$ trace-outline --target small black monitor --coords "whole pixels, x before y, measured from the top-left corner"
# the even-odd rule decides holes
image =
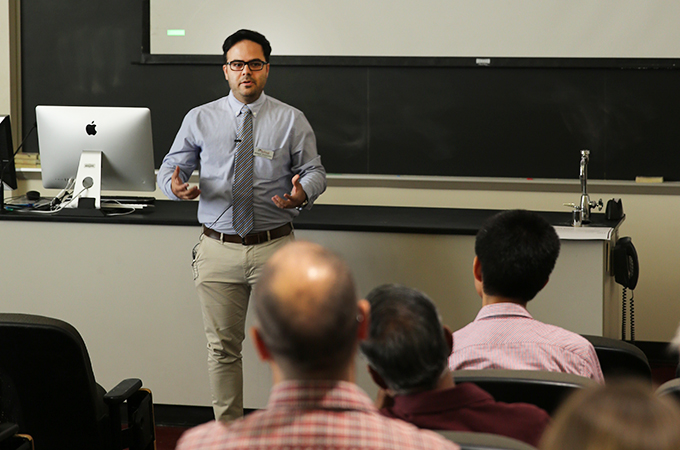
[[[0,173],[1,171],[0,180],[12,189],[18,189],[14,157],[14,150],[10,122],[10,116],[8,115],[0,118]]]
[[[0,213],[5,213],[5,208],[4,197],[5,185],[13,189],[18,189],[14,157],[14,150],[10,122],[10,115],[0,117],[0,179],[2,182],[0,186]]]

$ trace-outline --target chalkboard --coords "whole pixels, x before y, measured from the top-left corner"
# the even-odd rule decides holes
[[[542,178],[577,178],[580,149],[591,149],[590,179],[631,180],[638,176],[662,176],[667,180],[680,180],[680,72],[673,63],[657,68],[620,68],[606,64],[558,64],[553,67],[525,62],[497,67],[445,64],[438,60],[414,60],[408,64],[377,64],[369,58],[366,63],[340,64],[288,64],[286,59],[273,60],[266,93],[302,110],[314,127],[322,160],[328,173]],[[34,107],[41,104],[129,106],[146,106],[151,108],[157,166],[168,150],[185,113],[193,107],[229,93],[218,60],[187,64],[141,64],[145,25],[142,0],[29,0],[21,2],[23,130],[26,134],[35,121]],[[25,143],[25,151],[38,151],[34,134]]]

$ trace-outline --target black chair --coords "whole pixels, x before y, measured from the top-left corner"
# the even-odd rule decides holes
[[[664,383],[656,389],[656,394],[660,396],[666,396],[666,395],[670,396],[679,402],[680,402],[680,378],[676,378],[668,381]]]
[[[33,450],[33,446],[32,437],[25,435],[18,434],[19,429],[18,425],[11,423],[0,423],[0,450]]]
[[[486,433],[474,432],[451,431],[443,430],[436,430],[437,433],[460,446],[462,450],[536,450],[536,447],[515,439],[508,437]]]
[[[67,323],[57,319],[25,314],[0,314],[0,415],[0,419],[18,424],[20,433],[31,435],[37,450],[115,450],[127,448],[134,450],[152,450],[155,445],[153,406],[150,390],[141,389],[142,383],[139,379],[124,380],[107,393],[95,380],[86,346],[77,330]],[[127,415],[127,424],[122,418]]]
[[[581,335],[585,338],[592,344],[596,352],[606,381],[619,377],[636,377],[652,382],[652,371],[648,360],[643,351],[631,343],[616,339],[599,336],[587,335]]]
[[[483,370],[463,370],[453,371],[453,377],[456,384],[467,382],[472,382],[493,396],[496,401],[511,403],[521,402],[536,405],[552,416],[563,400],[575,390],[595,384],[595,381],[589,378],[567,373],[529,370],[515,370],[485,369]]]

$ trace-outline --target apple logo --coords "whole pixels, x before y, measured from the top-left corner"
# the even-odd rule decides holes
[[[86,133],[89,135],[96,135],[97,132],[95,126],[96,128],[96,125],[93,120],[92,123],[87,125],[86,126]]]

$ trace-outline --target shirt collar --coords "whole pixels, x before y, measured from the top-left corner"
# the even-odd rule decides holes
[[[482,307],[476,316],[475,321],[491,318],[506,316],[524,317],[531,319],[533,318],[526,308],[518,304],[510,302],[503,302],[487,305]]]
[[[244,104],[235,98],[232,90],[227,97],[228,104],[236,118],[239,114]],[[265,102],[267,98],[263,90],[260,96],[255,102],[248,104],[248,106],[252,113],[254,118],[256,118],[261,108]]]
[[[272,388],[267,409],[276,408],[313,409],[354,410],[377,411],[369,396],[355,384],[350,382],[331,380],[311,381],[291,380],[278,383]]]

